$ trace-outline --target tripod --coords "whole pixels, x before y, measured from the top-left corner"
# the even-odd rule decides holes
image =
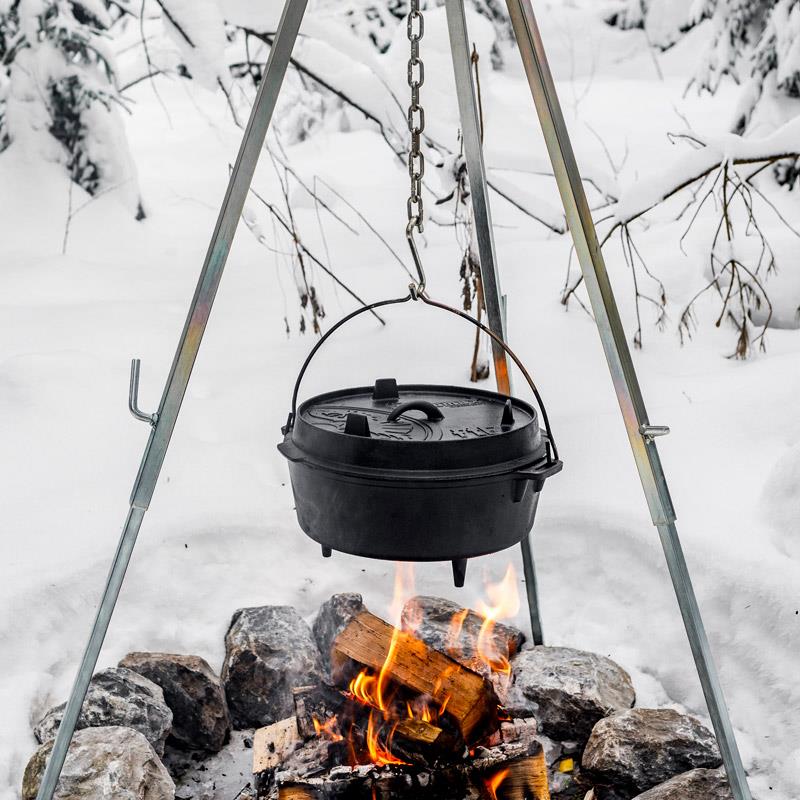
[[[735,800],[750,800],[751,795],[676,528],[675,515],[655,441],[670,429],[650,424],[576,162],[530,0],[507,0],[508,10],[544,136],[601,340],[653,523],[657,527],[712,722]],[[256,167],[308,0],[286,0],[281,18],[181,336],[157,413],[147,414],[138,408],[139,361],[132,362],[129,404],[132,415],[152,426],[131,496],[129,511],[92,629],[36,800],[52,800],[143,518],[153,494]],[[489,328],[505,341],[505,314],[496,259],[476,97],[471,70],[470,49],[463,0],[445,0],[464,145]],[[529,538],[521,544],[534,642],[542,643],[533,554]],[[493,340],[493,355],[498,391],[510,395],[510,379],[504,349]]]

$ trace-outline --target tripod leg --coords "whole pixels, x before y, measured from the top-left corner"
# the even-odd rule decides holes
[[[675,515],[654,437],[668,430],[650,425],[636,374],[602,255],[591,215],[530,0],[507,0],[507,5],[552,164],[603,346],[652,519],[658,530],[689,641],[734,798],[738,800],[752,800],[716,669],[674,522]]]
[[[481,278],[488,321],[488,327],[505,341],[505,322],[502,307],[502,294],[500,286],[482,147],[482,135],[471,69],[471,54],[464,9],[463,0],[446,0],[446,11],[460,116],[464,150],[470,185],[471,199],[478,244]],[[510,380],[505,351],[493,341],[493,357],[498,391],[510,395]]]
[[[480,261],[481,279],[489,326],[497,334],[506,341],[505,320],[493,232],[482,146],[482,134],[473,80],[470,44],[466,23],[463,0],[446,0],[446,10],[460,116],[464,150],[470,182],[471,197]],[[534,561],[530,536],[526,536],[521,545],[532,633],[535,644],[542,644],[542,629],[539,611]],[[493,356],[498,392],[511,394],[511,381],[505,352],[493,342]]]
[[[95,666],[102,646],[144,515],[149,505],[176,421],[243,207],[305,10],[307,0],[287,0],[262,81],[253,107],[172,366],[132,492],[130,508],[93,626],[37,796],[37,800],[52,800]]]
[[[537,645],[544,645],[544,640],[539,605],[537,580],[531,539],[533,535],[530,531],[520,544],[522,555],[527,598],[533,643]]]

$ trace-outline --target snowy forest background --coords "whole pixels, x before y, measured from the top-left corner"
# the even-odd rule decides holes
[[[155,409],[283,3],[274,0],[0,0],[0,538],[0,799],[18,798],[21,771],[33,748],[30,721],[66,694],[110,558],[146,433],[125,412],[129,359],[143,357],[141,406]],[[800,693],[795,676],[800,642],[800,265],[800,0],[538,0],[535,5],[653,422],[669,424],[674,434],[661,446],[690,563],[756,796],[787,800],[800,798]],[[293,603],[309,614],[332,591],[359,590],[376,610],[390,598],[391,566],[338,556],[325,564],[296,528],[284,465],[274,450],[296,370],[318,334],[359,304],[404,292],[411,264],[404,247],[407,134],[405,0],[312,0],[154,503],[101,662],[110,664],[132,648],[197,652],[218,664],[226,610],[269,602]],[[547,486],[535,532],[547,641],[609,653],[632,672],[641,701],[706,712],[630,454],[502,1],[468,0],[501,274],[508,299],[510,339],[541,385],[563,451],[566,472]],[[427,217],[422,251],[432,296],[479,313],[478,267],[442,7],[428,0],[423,43]],[[355,323],[308,376],[307,393],[394,375],[401,380],[453,383],[489,379],[489,345],[431,310],[411,308]],[[417,581],[423,591],[452,596],[446,568],[422,564]],[[480,559],[470,576],[501,573],[509,553]]]

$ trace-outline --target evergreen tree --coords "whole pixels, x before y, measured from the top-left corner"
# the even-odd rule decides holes
[[[683,14],[680,3],[669,0],[620,0],[606,18],[608,23],[622,28],[647,27],[653,15],[667,2],[675,12],[681,11],[683,17],[679,22],[679,30],[684,33],[701,23],[711,27],[709,42],[701,57],[691,82],[701,91],[714,94],[727,76],[741,86],[739,100],[729,127],[731,131],[740,135],[749,134],[757,124],[761,136],[796,114],[800,108],[790,101],[800,98],[800,0],[693,0]],[[793,185],[798,178],[798,167],[794,161],[779,163],[774,172],[780,182]]]
[[[118,186],[141,218],[143,213],[138,197],[135,172],[129,154],[120,113],[122,103],[115,85],[115,69],[107,32],[112,20],[104,3],[99,0],[0,0],[0,150],[15,143],[32,154],[64,165],[71,179],[91,195]]]

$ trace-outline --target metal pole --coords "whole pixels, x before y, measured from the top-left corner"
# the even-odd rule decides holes
[[[92,629],[37,796],[37,800],[52,800],[130,559],[143,518],[153,494],[230,249],[304,13],[308,0],[287,0],[220,212],[161,401],[158,412],[146,420],[153,425],[132,492],[129,511]],[[130,406],[136,409],[134,380],[132,380]],[[138,364],[135,369],[135,383],[138,384]]]
[[[482,287],[488,320],[488,327],[507,342],[504,304],[498,271],[482,145],[482,134],[472,70],[471,50],[465,15],[463,0],[446,0],[446,11],[460,116],[462,139],[468,174],[475,229],[477,235]],[[542,626],[540,618],[535,567],[530,534],[521,543],[522,556],[532,635],[535,644],[543,644]],[[492,341],[495,373],[498,392],[511,395],[511,378],[505,351]]]
[[[675,514],[654,438],[669,431],[663,427],[650,425],[640,388],[598,241],[594,225],[530,0],[507,0],[507,5],[557,182],[628,435],[653,522],[657,526],[689,641],[734,798],[738,800],[752,800],[716,669],[674,522]]]

